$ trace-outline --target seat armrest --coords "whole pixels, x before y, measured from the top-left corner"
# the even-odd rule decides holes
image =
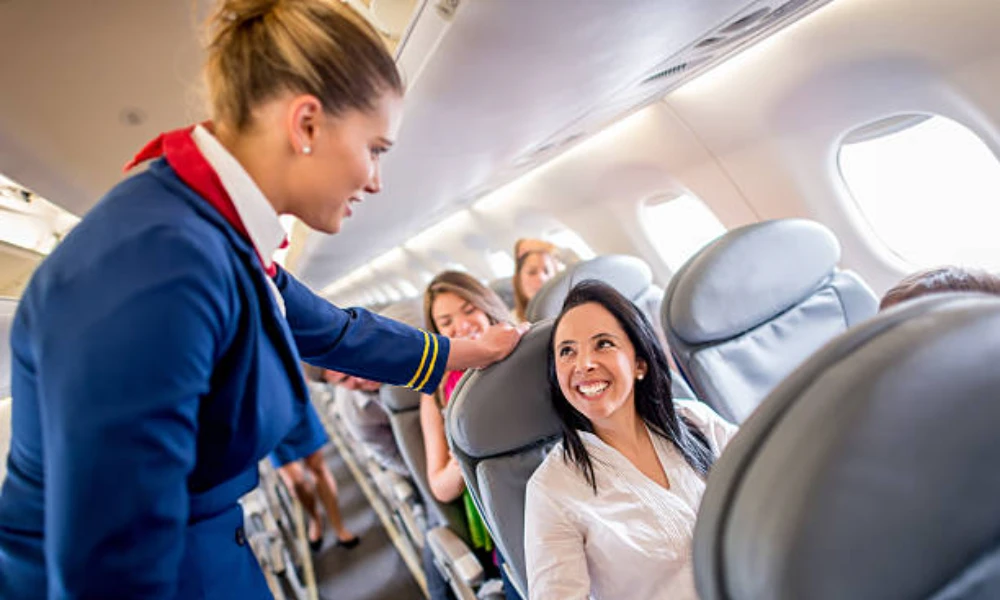
[[[387,471],[389,481],[391,482],[393,492],[396,499],[400,504],[407,504],[416,498],[416,491],[414,487],[410,482],[400,475],[396,473]]]
[[[484,571],[476,556],[463,541],[452,531],[446,527],[440,526],[427,532],[426,539],[436,560],[467,585],[473,588],[481,584],[484,578]]]

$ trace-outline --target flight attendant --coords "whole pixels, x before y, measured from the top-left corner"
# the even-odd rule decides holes
[[[0,599],[33,598],[270,598],[268,589],[245,538],[238,498],[257,485],[257,465],[304,417],[309,400],[298,361],[426,392],[436,389],[445,371],[487,364],[509,354],[521,333],[498,325],[476,341],[445,339],[357,309],[340,310],[314,294],[270,259],[285,237],[277,215],[292,214],[317,231],[336,234],[353,203],[380,190],[378,159],[392,144],[399,121],[402,85],[393,61],[370,26],[336,0],[227,0],[212,18],[206,77],[212,103],[212,123],[164,134],[145,147],[135,162],[152,159],[148,169],[113,188],[38,269],[23,296],[13,326],[13,428],[7,478],[0,494]]]

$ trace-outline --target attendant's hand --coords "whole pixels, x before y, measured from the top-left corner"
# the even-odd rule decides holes
[[[529,328],[530,324],[522,324],[518,326],[507,324],[498,324],[490,327],[476,340],[458,339],[451,340],[451,349],[448,361],[447,368],[451,370],[462,370],[470,368],[482,368],[504,359],[513,351],[522,336]]]
[[[515,326],[505,323],[490,326],[479,339],[484,346],[489,359],[486,363],[480,366],[484,367],[504,359],[514,350],[524,333],[531,327],[526,323]]]

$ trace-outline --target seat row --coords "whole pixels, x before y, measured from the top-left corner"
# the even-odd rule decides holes
[[[702,250],[672,278],[660,307],[644,305],[647,315],[658,315],[678,368],[697,397],[743,427],[711,471],[694,536],[694,567],[701,598],[776,598],[995,597],[1000,591],[1000,564],[994,558],[1000,516],[990,507],[1000,482],[989,462],[1000,453],[1000,439],[991,431],[1000,416],[1000,406],[990,401],[1000,381],[1000,372],[990,366],[1000,359],[1000,300],[982,297],[940,296],[918,301],[874,318],[877,299],[858,276],[838,269],[839,243],[825,227],[804,220],[779,220],[736,229]],[[551,403],[546,368],[552,322],[541,320],[527,333],[511,357],[485,370],[468,373],[456,389],[446,417],[449,442],[471,492],[523,596],[527,597],[524,518],[526,482],[562,433]],[[543,288],[529,306],[529,318],[553,316],[571,285],[591,277],[607,282],[639,305],[652,281],[638,261],[624,257],[606,257],[571,267]]]

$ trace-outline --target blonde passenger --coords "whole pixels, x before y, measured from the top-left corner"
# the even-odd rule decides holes
[[[672,400],[669,365],[650,323],[636,306],[604,283],[585,281],[572,289],[552,330],[548,369],[553,406],[562,423],[563,438],[529,480],[526,491],[525,554],[530,598],[645,600],[680,600],[696,598],[689,545],[708,470],[737,430],[701,402]]]
[[[448,503],[462,500],[473,547],[486,567],[492,566],[492,541],[480,516],[467,491],[459,464],[449,450],[445,429],[444,410],[451,398],[452,392],[465,371],[454,370],[447,373],[435,393],[422,396],[420,414],[425,449],[428,481],[432,493],[439,502]],[[435,277],[429,284],[424,296],[424,314],[428,330],[453,340],[462,339],[476,340],[492,325],[511,322],[509,311],[496,293],[469,274],[456,271],[446,271]],[[425,571],[428,577],[428,586],[432,600],[450,597],[445,584],[436,573],[430,556],[425,556]],[[505,593],[508,598],[516,598],[516,592],[505,582]]]
[[[515,315],[520,322],[526,321],[526,309],[530,301],[537,293],[559,270],[559,262],[551,252],[542,250],[531,250],[520,255],[517,260],[513,280],[515,307]]]

